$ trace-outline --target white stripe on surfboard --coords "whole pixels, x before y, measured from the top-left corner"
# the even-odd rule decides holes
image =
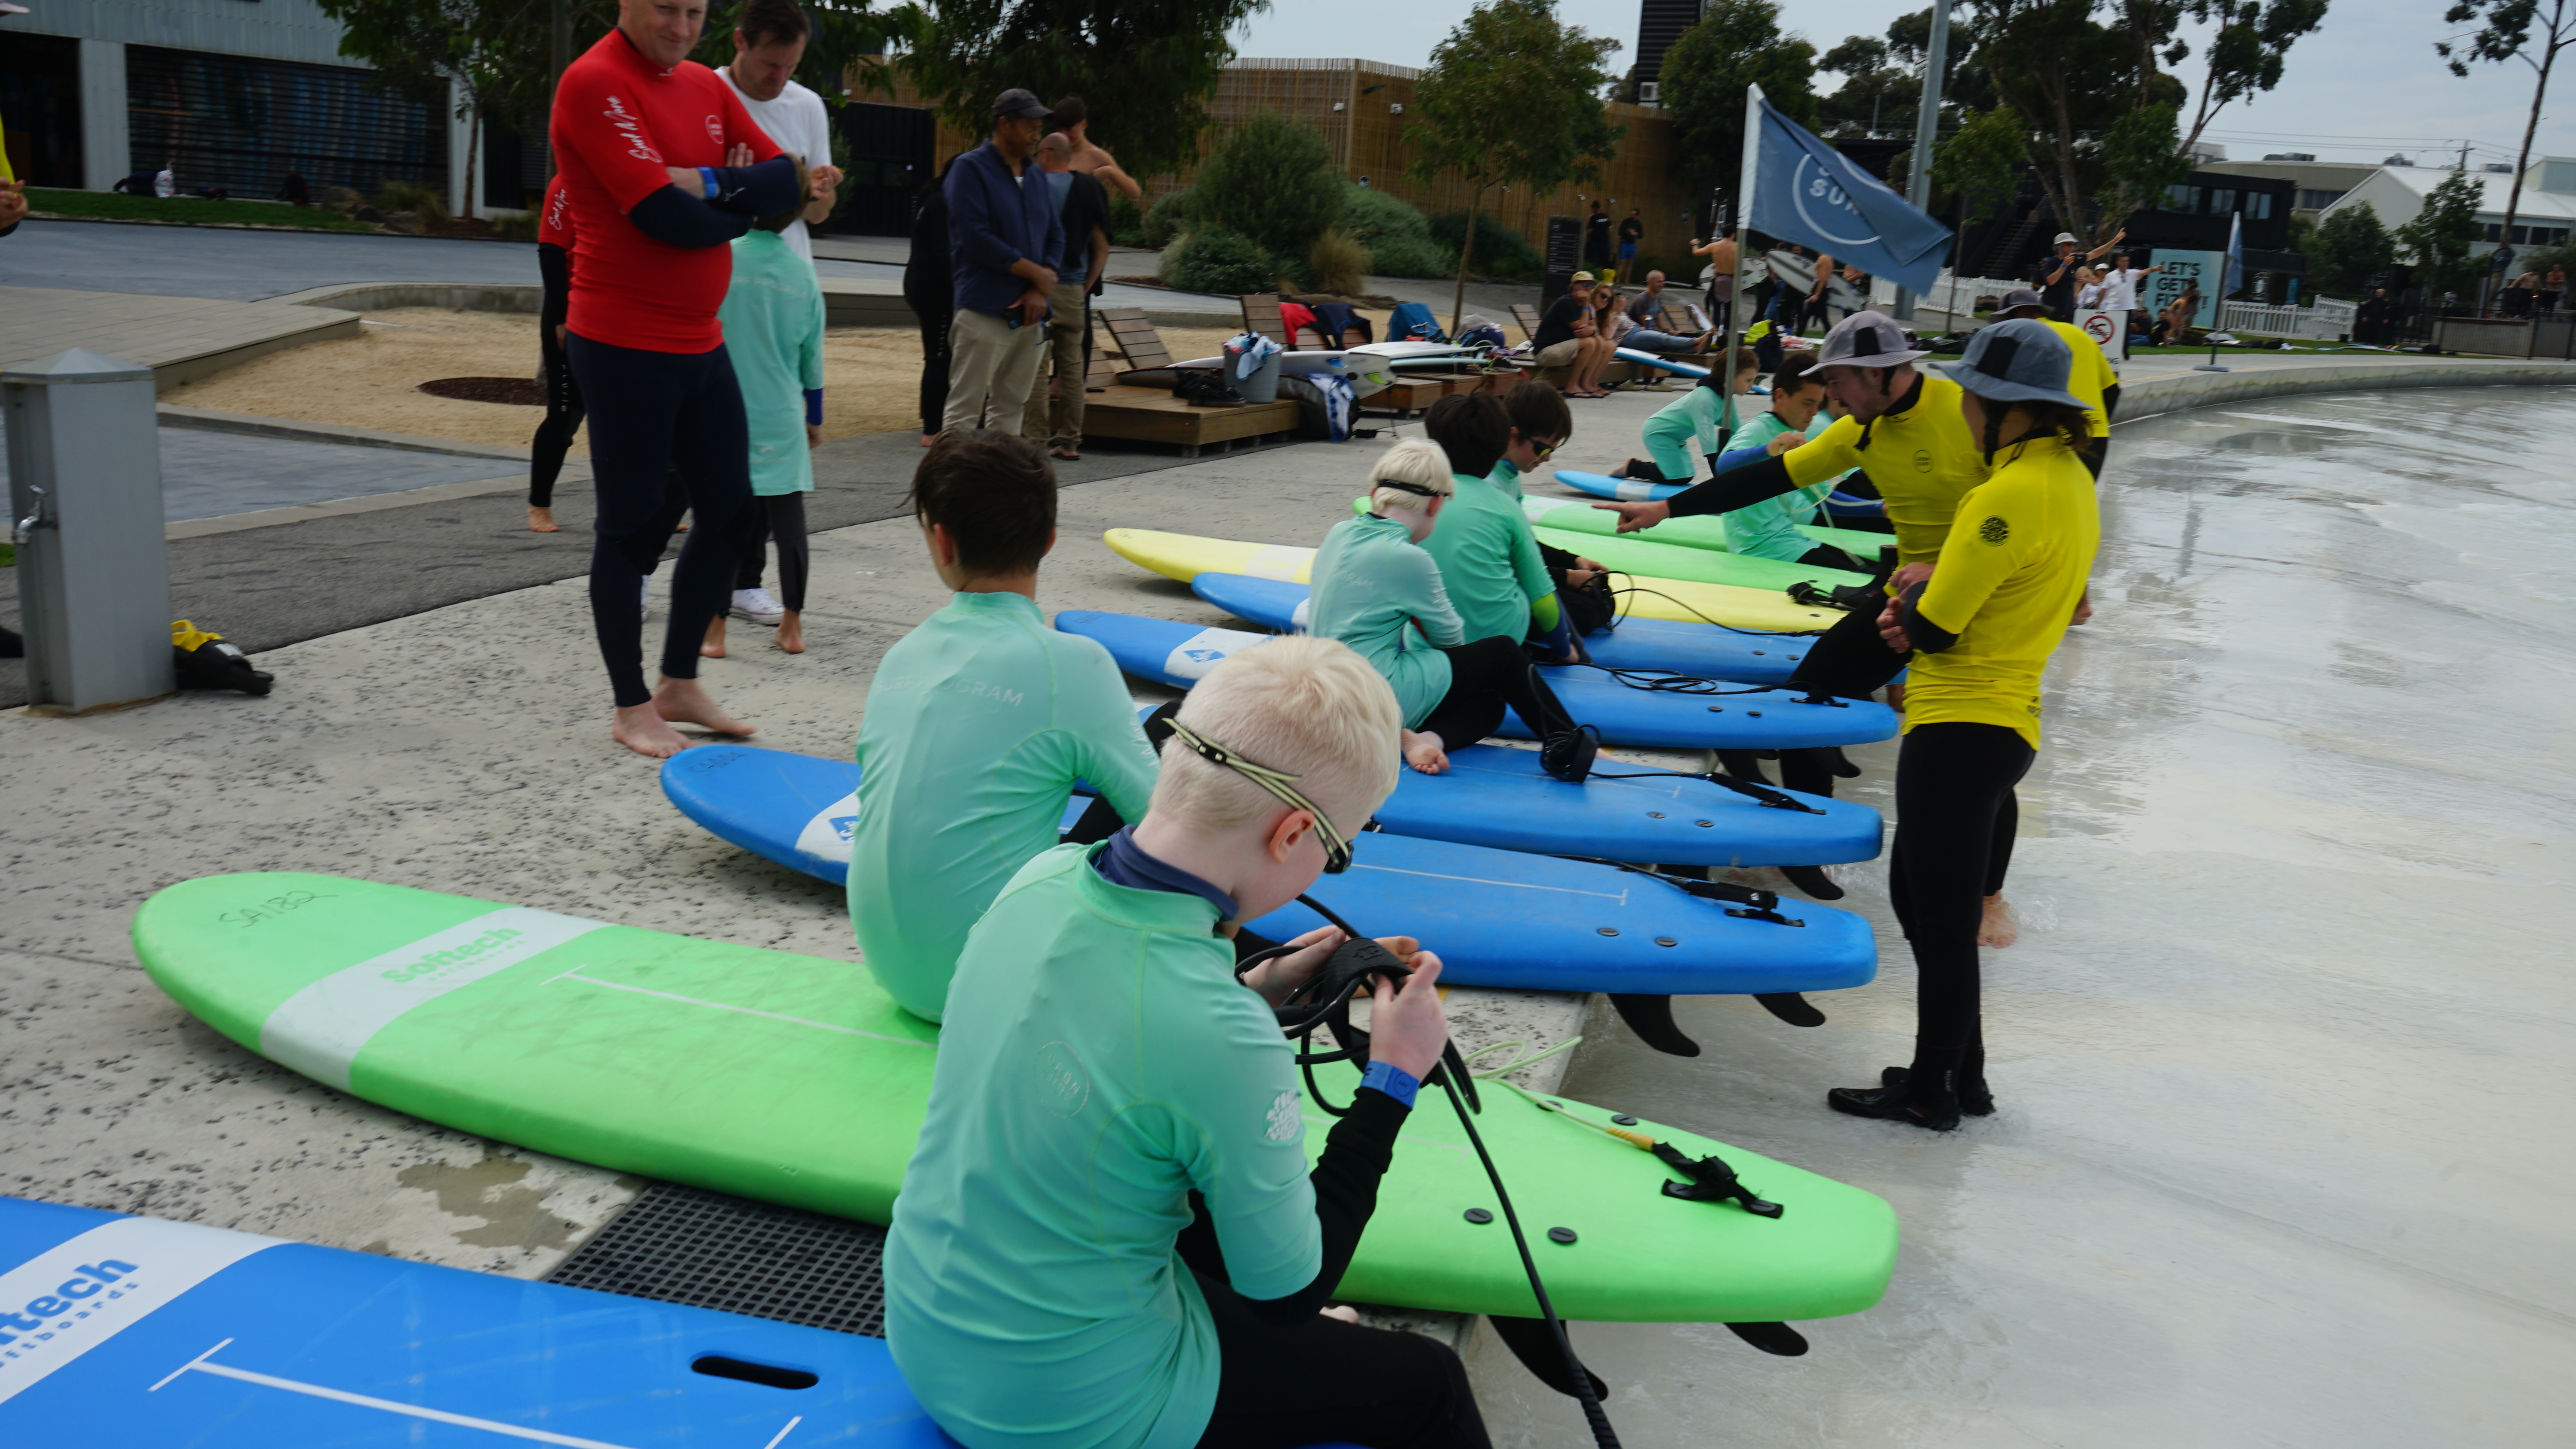
[[[599,987],[734,1013],[816,1028],[836,1033],[906,1045],[935,1049],[935,1043],[877,1033],[777,1012],[696,998],[669,992],[608,981],[580,974],[580,968],[575,968],[549,980],[572,980]]]
[[[1628,892],[1608,893],[1553,886],[1538,885],[1372,865],[1354,861],[1353,869],[1370,871],[1522,890],[1545,891],[1601,898],[1616,901],[1623,905],[1628,902]]]
[[[307,1076],[347,1092],[354,1058],[378,1033],[415,1007],[476,983],[553,948],[608,926],[604,923],[528,908],[504,907],[325,976],[283,1001],[261,1026],[260,1053]]]
[[[125,1217],[98,1225],[0,1274],[0,1379],[0,1402],[5,1402],[228,1267],[283,1240],[146,1217]],[[28,1311],[49,1304],[61,1310],[37,1314]]]
[[[151,1387],[153,1393],[191,1371],[368,1409],[574,1449],[631,1449],[625,1445],[551,1432],[372,1396],[214,1363],[210,1356],[236,1340],[227,1337]]]

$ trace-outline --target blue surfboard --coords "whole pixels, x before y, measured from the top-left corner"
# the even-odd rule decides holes
[[[1845,911],[1783,898],[1767,916],[1691,895],[1665,881],[1604,866],[1399,833],[1391,826],[1359,836],[1350,873],[1320,878],[1310,894],[1366,931],[1417,936],[1441,954],[1446,978],[1466,985],[1657,994],[1756,994],[1839,989],[1873,979],[1877,950],[1867,922]],[[753,747],[721,745],[695,747],[667,760],[660,771],[665,794],[684,814],[719,838],[806,874],[837,883],[845,881],[858,775],[857,764]],[[1284,940],[1325,922],[1295,903],[1247,925],[1261,935]],[[1867,824],[1866,855],[1877,850],[1876,812],[1849,806],[1837,823]],[[1488,756],[1532,753],[1479,746],[1457,756],[1473,766]],[[1570,833],[1553,848],[1599,849],[1597,839]],[[1433,802],[1397,813],[1415,824],[1440,810]],[[1089,802],[1078,795],[1067,806],[1067,827]],[[1439,781],[1407,772],[1391,809],[1414,781]],[[1515,793],[1517,778],[1504,774],[1500,794]],[[1677,828],[1705,838],[1712,831],[1683,823]]]
[[[1653,367],[1674,374],[1696,378],[1706,378],[1710,372],[1706,366],[1679,361],[1675,357],[1622,346],[1615,349],[1614,354],[1619,360],[1634,364]]]
[[[905,1387],[882,1340],[588,1290],[494,1276],[194,1225],[0,1197],[0,1417],[16,1442],[261,1448],[539,1443],[597,1449],[673,1445],[750,1449],[829,1443],[872,1449],[954,1449]]]
[[[1550,475],[1553,479],[1582,493],[1616,501],[1665,501],[1686,490],[1691,484],[1672,484],[1611,477],[1607,475],[1559,468]]]
[[[1730,630],[1711,625],[1631,618],[1605,633],[1584,636],[1583,643],[1596,662],[1611,668],[1653,670],[1760,685],[1783,684],[1805,656],[1813,636]],[[1310,590],[1307,585],[1237,574],[1208,572],[1197,575],[1189,586],[1202,599],[1266,630],[1301,633],[1306,627]]]
[[[1759,749],[1857,744],[1892,738],[1899,730],[1896,712],[1874,701],[1821,699],[1813,702],[1794,692],[1748,686],[1711,695],[1632,688],[1602,669],[1568,666],[1543,668],[1543,675],[1575,722],[1595,726],[1606,743],[1641,747]],[[1056,628],[1100,642],[1127,673],[1185,689],[1231,653],[1259,645],[1273,635],[1201,627],[1128,614],[1066,609],[1057,615]],[[1506,711],[1501,733],[1508,738],[1535,738],[1514,712]]]

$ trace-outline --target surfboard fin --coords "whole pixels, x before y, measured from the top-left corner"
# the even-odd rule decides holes
[[[1725,1325],[1745,1342],[1767,1353],[1790,1357],[1806,1355],[1810,1346],[1801,1334],[1785,1323],[1771,1322],[1767,1323],[1730,1323]]]
[[[1486,1315],[1497,1335],[1524,1367],[1549,1388],[1570,1398],[1580,1398],[1568,1373],[1565,1360],[1545,1319]],[[1583,1371],[1597,1401],[1607,1398],[1607,1384],[1586,1367]]]
[[[1777,1018],[1790,1025],[1801,1027],[1816,1027],[1825,1023],[1827,1017],[1798,992],[1755,994],[1754,999]]]
[[[1670,996],[1665,994],[1607,993],[1616,1012],[1640,1038],[1653,1048],[1679,1057],[1696,1057],[1701,1053],[1698,1044],[1679,1030],[1672,1016]]]

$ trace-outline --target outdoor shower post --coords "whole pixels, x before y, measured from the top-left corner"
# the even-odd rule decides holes
[[[42,712],[76,713],[157,698],[176,690],[153,372],[149,369],[76,348],[0,372],[0,405],[5,407],[10,493],[10,536],[17,549],[30,704]]]

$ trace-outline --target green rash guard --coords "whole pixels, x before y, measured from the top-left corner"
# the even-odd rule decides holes
[[[1818,545],[1798,529],[1799,524],[1809,519],[1844,475],[1752,503],[1722,515],[1729,551],[1742,555],[1794,562]],[[1766,412],[1748,422],[1729,439],[1725,455],[1712,461],[1714,467],[1742,452],[1758,459],[1774,438],[1793,431],[1776,413]]]
[[[1553,629],[1558,619],[1558,601],[1529,524],[1516,503],[1477,476],[1454,474],[1455,490],[1422,548],[1438,564],[1443,587],[1460,620],[1466,642],[1496,635],[1518,641],[1529,635],[1534,617],[1541,628]]]
[[[1326,1263],[1292,1053],[1263,999],[1234,980],[1231,944],[1213,933],[1218,907],[1200,895],[1117,886],[1091,866],[1093,847],[1061,846],[1026,863],[974,928],[956,968],[958,1009],[944,1026],[925,1121],[896,1203],[884,1253],[887,1343],[910,1388],[940,1426],[976,1449],[1186,1449],[1202,1436],[1214,1408],[1221,1364],[1211,1314],[1174,1241],[1193,1218],[1188,1193],[1201,1193],[1234,1289],[1249,1299],[1278,1299],[1306,1288]]]
[[[1682,396],[1655,412],[1642,427],[1642,440],[1650,459],[1666,479],[1679,482],[1698,476],[1687,449],[1696,442],[1703,457],[1714,463],[1726,438],[1722,431],[1725,396],[1716,388],[1695,386]]]
[[[847,890],[858,945],[875,977],[904,1009],[933,1022],[941,1020],[953,971],[970,928],[1016,870],[1058,842],[1060,817],[1075,778],[1087,779],[1130,821],[1143,819],[1158,770],[1120,671],[1099,643],[1051,630],[1035,601],[1016,593],[961,593],[886,652],[870,687],[856,750],[861,773]]]
[[[1442,570],[1430,555],[1411,541],[1408,526],[1394,519],[1368,515],[1339,522],[1329,531],[1310,568],[1311,592],[1308,633],[1342,642],[1367,659],[1392,685],[1408,729],[1427,717],[1449,690],[1452,676],[1449,660],[1437,650],[1468,642],[1461,619],[1445,592]],[[1433,648],[1407,647],[1408,626],[1417,626]],[[1446,508],[1440,526],[1447,527]]]
[[[732,278],[718,316],[743,399],[750,446],[750,475],[755,496],[773,496],[813,490],[811,454],[805,429],[807,391],[824,387],[822,344],[825,328],[825,304],[811,263],[796,253],[779,233],[755,230],[732,242]]]

